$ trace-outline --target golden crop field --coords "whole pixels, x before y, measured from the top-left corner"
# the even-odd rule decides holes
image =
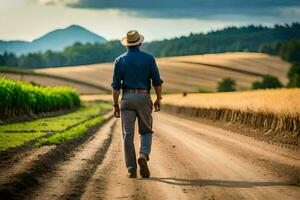
[[[242,70],[248,72],[260,73],[263,74],[270,73],[278,77],[283,81],[287,81],[286,77],[286,73],[282,73],[290,66],[287,62],[283,62],[279,57],[271,56],[266,54],[258,53],[224,53],[220,54],[210,54],[190,56],[185,56],[170,58],[173,60],[188,62],[201,63],[214,65],[221,66],[226,66],[235,69]]]
[[[188,94],[186,97],[181,94],[176,94],[164,95],[163,103],[168,104],[179,106],[183,106],[205,108],[225,108],[235,110],[255,112],[264,113],[270,113],[278,115],[296,115],[300,116],[300,106],[299,102],[300,96],[300,89],[270,89],[266,90],[249,91],[237,92],[216,93],[194,94]]]
[[[271,113],[277,115],[290,115],[294,116],[296,115],[300,116],[300,106],[299,102],[300,96],[300,89],[268,89],[266,90],[257,90],[237,92],[209,93],[191,93],[184,96],[181,94],[169,94],[163,95],[162,103],[177,106],[181,106],[201,108],[224,108],[234,110],[254,112],[265,113]],[[80,100],[87,101],[93,101],[98,100],[109,101],[113,100],[111,95],[83,95]],[[155,98],[153,95],[153,99]]]
[[[224,53],[222,54],[213,54],[162,58],[158,58],[157,61],[161,74],[162,79],[165,81],[164,86],[165,92],[181,92],[185,91],[190,92],[196,92],[200,87],[214,91],[216,89],[218,81],[225,77],[230,77],[236,80],[238,89],[247,89],[251,87],[252,82],[262,79],[256,74],[272,74],[278,77],[282,83],[287,83],[286,73],[291,65],[277,57],[259,53]],[[42,69],[35,70],[36,72],[49,74],[66,77],[92,83],[109,89],[112,77],[113,63],[105,63],[103,64],[97,64],[80,66]]]

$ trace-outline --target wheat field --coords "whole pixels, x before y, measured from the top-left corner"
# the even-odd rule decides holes
[[[184,96],[181,94],[167,94],[163,95],[162,104],[166,104],[176,106],[192,107],[196,108],[219,109],[226,109],[242,111],[246,112],[250,112],[280,115],[291,116],[300,116],[300,106],[299,102],[300,96],[300,89],[267,89],[265,90],[258,90],[248,91],[234,92],[212,93],[191,93]],[[94,101],[98,100],[107,101],[112,101],[112,95],[82,95],[80,100],[87,101]],[[155,95],[153,95],[151,99],[155,99]]]
[[[263,90],[255,91],[223,93],[205,94],[188,94],[186,97],[178,94],[168,95],[165,96],[163,109],[168,112],[172,113],[176,115],[178,114],[193,117],[209,119],[215,121],[222,121],[243,125],[257,129],[261,129],[270,133],[272,132],[272,135],[268,135],[270,141],[282,142],[295,145],[299,145],[300,141],[297,136],[300,129],[300,107],[299,103],[300,93],[300,89],[274,89],[270,90]],[[293,134],[286,134],[282,132],[293,132]],[[259,136],[265,138],[264,134],[258,134]]]
[[[300,96],[300,89],[270,89],[266,90],[249,91],[237,92],[217,93],[195,94],[188,94],[186,97],[181,94],[172,94],[164,96],[163,103],[178,106],[183,106],[203,108],[222,108],[243,111],[247,112],[266,113],[270,113],[278,115],[300,115],[300,106],[299,102]]]
[[[272,74],[278,77],[281,82],[287,83],[286,73],[291,65],[277,57],[259,53],[223,53],[221,54],[213,54],[189,56],[158,58],[157,63],[160,70],[162,79],[165,81],[164,86],[164,91],[168,93],[176,93],[185,91],[190,92],[196,92],[200,88],[204,88],[215,92],[217,86],[217,82],[226,77],[230,77],[236,80],[238,89],[243,90],[250,88],[252,83],[253,82],[262,79],[258,74]],[[35,70],[36,72],[50,74],[79,80],[92,83],[109,89],[111,84],[113,65],[112,63],[104,63],[102,64],[97,64],[80,66],[42,69]]]

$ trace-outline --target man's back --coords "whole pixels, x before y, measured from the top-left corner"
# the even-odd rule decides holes
[[[112,85],[114,89],[140,89],[151,90],[151,79],[153,86],[159,86],[162,82],[160,78],[156,63],[154,57],[146,53],[139,50],[139,48],[130,48],[127,52],[118,57],[115,61],[114,77]]]

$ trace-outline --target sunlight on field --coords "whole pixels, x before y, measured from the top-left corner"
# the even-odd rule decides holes
[[[226,108],[245,111],[250,111],[268,113],[272,113],[282,115],[300,115],[300,106],[299,102],[300,96],[300,89],[270,89],[268,90],[262,90],[250,91],[238,92],[216,93],[192,93],[185,96],[181,94],[167,94],[163,96],[162,104],[169,104],[173,105],[193,107],[210,108]],[[108,101],[112,101],[112,95],[84,95],[80,97],[82,101],[93,101],[97,100]],[[153,95],[151,99],[155,99],[155,95]]]
[[[268,113],[272,113],[282,115],[300,115],[300,106],[299,102],[300,96],[300,89],[280,89],[274,90],[268,90],[249,91],[241,92],[216,93],[198,94],[188,94],[186,97],[181,94],[175,94],[165,95],[163,101],[164,104],[169,104],[181,106],[197,107],[206,108],[227,108],[236,110],[249,111]]]
[[[228,53],[186,56],[161,58],[157,58],[157,63],[160,70],[161,76],[164,81],[164,91],[170,93],[187,91],[188,92],[196,92],[202,87],[215,92],[218,81],[219,81],[226,77],[230,77],[237,81],[237,88],[242,90],[250,88],[252,83],[261,79],[259,75],[253,75],[253,73],[260,74],[271,74],[277,76],[282,83],[286,84],[287,80],[286,75],[290,65],[289,63],[284,61],[278,57],[259,53],[249,53],[242,52],[238,53]],[[35,70],[35,72],[60,76],[74,79],[94,84],[103,87],[107,89],[111,89],[111,81],[112,77],[113,63],[101,63],[103,64],[85,65],[81,66],[39,69]],[[87,94],[92,92],[83,92],[80,90],[81,94],[83,93]],[[217,65],[215,66],[208,66],[210,65]]]

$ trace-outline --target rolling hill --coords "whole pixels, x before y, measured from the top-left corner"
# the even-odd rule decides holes
[[[0,54],[4,53],[5,51],[14,53],[18,55],[25,54],[32,52],[44,52],[48,50],[57,51],[62,51],[65,47],[70,46],[77,42],[84,43],[82,44],[89,43],[106,43],[107,41],[102,37],[80,26],[76,25],[72,25],[64,29],[59,29],[52,31],[41,37],[31,42],[23,41],[0,41]]]
[[[189,92],[196,92],[200,88],[205,88],[213,91],[216,89],[218,81],[225,77],[230,77],[236,80],[238,89],[241,90],[249,89],[254,81],[260,80],[263,74],[271,74],[277,76],[282,83],[286,84],[287,80],[286,75],[290,65],[288,62],[284,61],[278,57],[259,53],[224,53],[222,54],[214,54],[190,56],[173,57],[163,58],[158,58],[157,61],[161,74],[162,79],[165,81],[164,86],[164,91],[169,93],[186,91]],[[34,70],[35,72],[42,73],[75,79],[80,81],[87,82],[109,89],[111,81],[113,65],[112,63],[106,63],[102,64],[97,64],[71,67],[51,68]]]

